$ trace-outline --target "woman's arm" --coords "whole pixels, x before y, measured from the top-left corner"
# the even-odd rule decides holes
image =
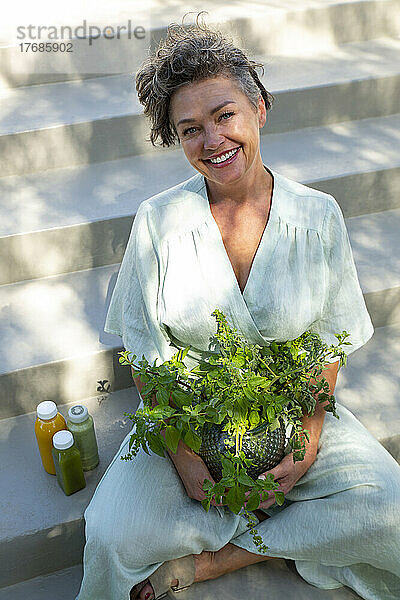
[[[200,501],[205,498],[205,493],[202,488],[205,479],[210,480],[213,484],[215,483],[204,462],[198,455],[181,440],[179,440],[177,451],[175,454],[168,449],[166,449],[180,477],[189,497]],[[139,376],[134,378],[132,369],[132,375],[137,389],[140,394],[144,385]],[[152,404],[154,407],[157,403],[155,396],[152,397]]]
[[[324,404],[317,402],[316,408],[314,413],[311,417],[306,415],[302,417],[303,428],[309,431],[309,442],[306,441],[306,453],[303,461],[298,461],[294,463],[292,453],[286,455],[280,463],[274,468],[269,471],[280,485],[279,490],[286,494],[293,488],[296,483],[306,472],[315,460],[317,454],[318,444],[326,412],[324,408]],[[311,379],[311,383],[321,380],[324,377],[329,384],[330,394],[333,394],[336,384],[339,361],[331,364],[327,364],[321,375],[314,379]],[[268,508],[275,503],[274,495],[271,493],[266,501],[262,502],[260,508]]]
[[[310,442],[306,442],[306,456],[310,461],[309,467],[314,461],[316,456],[319,439],[323,424],[326,412],[324,408],[324,403],[317,402],[315,413],[311,416],[304,415],[302,418],[303,428],[309,431]],[[326,365],[320,376],[314,379],[311,379],[311,383],[315,383],[325,377],[329,385],[330,395],[334,393],[337,377],[339,361]],[[318,398],[318,394],[314,397]]]

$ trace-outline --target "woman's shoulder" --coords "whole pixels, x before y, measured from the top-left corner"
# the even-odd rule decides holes
[[[187,203],[191,199],[195,201],[197,197],[205,187],[203,176],[199,173],[185,180],[150,197],[142,202],[140,206],[143,206],[149,209],[158,210],[166,209],[175,204],[182,204]]]
[[[151,218],[152,224],[161,239],[173,232],[177,233],[182,230],[188,230],[196,226],[204,216],[206,192],[204,180],[203,176],[199,173],[163,191],[152,196],[141,203],[137,212],[137,217],[145,214]]]
[[[328,214],[335,213],[341,209],[332,194],[319,190],[278,173],[273,172],[277,186],[277,201],[280,217],[288,223],[300,228],[316,230],[322,232]]]

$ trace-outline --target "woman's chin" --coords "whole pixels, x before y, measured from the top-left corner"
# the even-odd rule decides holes
[[[238,165],[231,164],[224,167],[215,167],[207,165],[204,165],[200,172],[209,180],[219,184],[233,184],[241,179],[245,173],[245,170]]]

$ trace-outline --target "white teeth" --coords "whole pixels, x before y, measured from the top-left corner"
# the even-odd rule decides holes
[[[228,152],[220,157],[219,157],[212,159],[208,159],[213,163],[217,163],[217,164],[225,161],[232,157],[235,153],[236,154],[239,149],[240,148],[237,148],[233,150]]]

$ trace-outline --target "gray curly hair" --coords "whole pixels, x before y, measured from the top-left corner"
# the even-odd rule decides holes
[[[248,59],[242,50],[236,47],[233,42],[219,31],[211,29],[200,22],[200,12],[194,25],[184,26],[173,23],[168,27],[166,39],[161,41],[154,55],[147,59],[136,74],[136,88],[139,100],[144,107],[144,114],[150,119],[151,125],[150,140],[154,147],[159,137],[161,146],[168,147],[180,141],[170,117],[170,103],[173,93],[183,85],[222,75],[234,80],[256,109],[261,94],[267,110],[271,108],[274,98],[264,87],[255,69],[260,67],[264,73],[263,65]]]

